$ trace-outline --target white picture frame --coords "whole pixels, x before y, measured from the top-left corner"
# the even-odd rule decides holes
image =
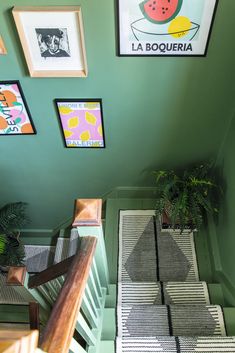
[[[50,6],[48,7],[14,7],[12,11],[23,50],[29,71],[31,77],[87,77],[88,72],[86,56],[84,35],[81,6]]]
[[[6,55],[7,53],[7,51],[2,37],[1,36],[0,34],[0,55]]]

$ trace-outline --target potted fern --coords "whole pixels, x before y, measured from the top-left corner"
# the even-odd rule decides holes
[[[218,186],[212,173],[212,161],[198,164],[182,170],[158,170],[154,172],[156,180],[156,215],[162,217],[163,221],[163,227],[179,228],[181,232],[186,228],[190,230],[198,229],[202,226],[205,214],[206,213],[218,213],[218,209],[217,200],[214,196],[216,191],[221,191],[220,187]]]
[[[9,266],[19,266],[24,263],[25,253],[24,246],[22,242],[19,238],[20,233],[19,230],[22,226],[28,223],[28,219],[26,215],[26,208],[27,204],[22,202],[18,202],[5,205],[0,210],[0,270],[6,271]]]

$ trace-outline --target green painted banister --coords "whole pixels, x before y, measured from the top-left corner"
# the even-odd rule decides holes
[[[88,321],[92,328],[97,328],[98,326],[98,319],[96,315],[94,313],[87,297],[86,294],[83,296],[83,300],[81,306],[82,310],[84,313]]]
[[[76,329],[79,333],[84,339],[87,343],[88,345],[92,345],[95,346],[97,342],[94,332],[95,332],[96,334],[97,330],[91,329],[88,325],[86,321],[81,313],[79,313],[76,326]]]

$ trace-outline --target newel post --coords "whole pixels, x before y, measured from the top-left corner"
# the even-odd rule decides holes
[[[51,310],[50,306],[48,304],[37,290],[38,289],[30,289],[28,285],[29,283],[29,274],[28,274],[25,266],[21,266],[17,267],[11,267],[9,268],[6,280],[6,285],[8,286],[12,286],[14,290],[15,291],[24,299],[25,303],[35,302],[39,303],[41,309],[40,311],[41,321],[45,323],[48,318],[48,316]]]
[[[96,236],[98,241],[95,256],[95,261],[100,279],[102,287],[108,288],[109,282],[109,275],[106,251],[101,217],[102,207],[102,199],[77,199],[75,202],[75,206],[73,226],[75,229],[76,227],[78,231],[79,237],[92,236]]]

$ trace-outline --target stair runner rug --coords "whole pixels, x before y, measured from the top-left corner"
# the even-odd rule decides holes
[[[191,353],[195,352],[199,353],[221,353],[219,352],[228,353],[235,353],[235,337],[200,337],[165,337],[155,337],[149,338],[141,337],[133,339],[133,338],[124,339],[116,338],[116,351],[124,353],[156,353],[160,352],[171,353]]]
[[[193,234],[182,235],[171,232],[161,232],[159,222],[155,219],[153,210],[139,211],[120,211],[119,226],[119,259],[118,282],[153,282],[160,281],[164,282],[173,281],[198,281],[199,279]]]
[[[6,274],[1,274],[0,272],[0,304],[27,304],[27,300],[16,291],[13,286],[7,286],[6,283]],[[0,320],[1,322],[1,317]]]
[[[160,224],[155,218],[153,210],[120,211],[119,224],[118,286],[117,313],[117,330],[116,349],[117,353],[172,352],[220,352],[221,343],[225,353],[227,346],[229,352],[235,351],[235,343],[233,338],[222,337],[226,335],[222,310],[220,306],[210,305],[210,301],[206,282],[199,282],[198,271],[193,234],[179,234],[179,232],[161,231]]]
[[[40,272],[44,270],[53,264],[53,260],[55,251],[55,246],[43,246],[29,245],[25,245],[26,261],[26,268],[29,273],[35,273]],[[24,297],[16,291],[15,286],[6,286],[6,275],[0,273],[0,304],[19,304],[23,305],[27,304],[29,300],[32,300],[32,298],[29,294],[28,301],[26,293],[25,293]]]
[[[26,260],[26,264],[27,272],[32,273],[37,273],[42,271],[46,269],[53,264],[54,257],[55,253],[55,246],[47,246],[29,245],[25,245]]]

